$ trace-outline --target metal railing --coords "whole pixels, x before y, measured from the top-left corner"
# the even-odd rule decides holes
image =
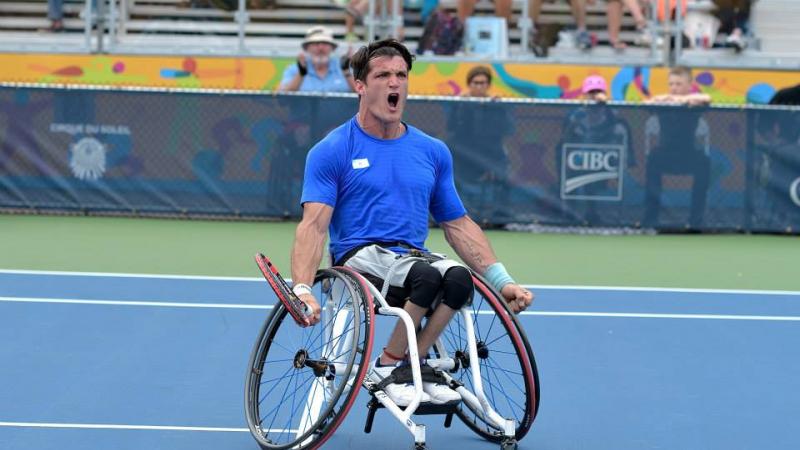
[[[287,55],[295,51],[292,47],[302,36],[301,24],[284,33],[273,33],[280,36],[295,35],[295,39],[275,38],[267,25],[253,21],[267,16],[249,11],[246,0],[239,0],[237,9],[230,14],[222,14],[215,10],[209,10],[208,16],[198,11],[188,14],[175,10],[182,17],[208,17],[215,19],[211,22],[177,22],[176,34],[170,34],[155,21],[151,30],[142,19],[136,19],[135,26],[131,20],[142,7],[133,0],[81,0],[82,35],[73,34],[17,36],[15,41],[5,41],[3,50],[98,53],[122,52],[127,53],[157,53],[237,55]],[[529,42],[533,26],[530,16],[528,0],[514,0],[514,19],[509,22],[514,35],[510,57],[485,55],[458,54],[458,58],[471,57],[501,59],[528,62],[665,65],[682,64],[691,66],[769,68],[796,68],[800,66],[800,54],[792,60],[791,55],[772,55],[761,52],[747,51],[742,54],[714,49],[709,52],[686,48],[683,36],[686,29],[685,14],[698,8],[702,2],[690,2],[687,9],[681,1],[675,2],[674,18],[671,1],[650,0],[647,17],[649,37],[649,51],[628,49],[625,53],[610,53],[605,51],[583,52],[556,52],[548,59],[536,59],[530,49]],[[363,27],[364,40],[368,41],[380,36],[400,37],[400,28],[408,24],[398,3],[390,0],[370,0]],[[74,18],[69,20],[73,29],[76,24]],[[192,35],[179,35],[187,30]],[[446,7],[450,8],[454,5],[447,2]],[[750,44],[757,43],[751,37]],[[145,32],[138,35],[135,30]]]

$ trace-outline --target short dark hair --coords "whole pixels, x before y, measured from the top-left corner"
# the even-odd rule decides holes
[[[685,77],[691,81],[692,79],[692,71],[690,67],[684,66],[675,66],[669,70],[669,75],[676,75]]]
[[[414,57],[404,45],[395,39],[384,39],[369,44],[360,48],[351,58],[350,63],[353,73],[354,79],[365,82],[369,71],[369,64],[371,60],[379,57],[388,56],[388,57],[399,56],[405,60],[409,73],[411,69]]]
[[[484,75],[487,79],[490,86],[492,81],[492,76],[491,71],[488,67],[484,66],[474,66],[467,74],[467,84],[470,84],[475,77],[480,75]]]

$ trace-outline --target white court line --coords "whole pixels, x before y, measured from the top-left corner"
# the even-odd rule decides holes
[[[220,281],[240,281],[263,282],[264,278],[252,277],[235,277],[213,276],[181,275],[148,274],[128,273],[98,272],[51,271],[31,270],[22,270],[0,269],[0,274],[40,275],[65,276],[106,277],[133,278],[177,279]]]
[[[577,312],[567,311],[525,311],[519,314],[526,316],[588,317],[650,318],[683,319],[728,320],[771,321],[800,321],[800,316],[777,316],[743,315],[691,314],[632,313]],[[106,305],[115,306],[139,306],[162,307],[228,309],[271,309],[274,305],[232,304],[210,303],[209,304],[197,303],[134,301],[96,300],[45,298],[11,297],[0,297],[0,302],[37,303]],[[484,315],[495,314],[493,310],[482,310],[478,313]]]
[[[759,290],[725,289],[683,288],[656,287],[606,286],[556,285],[525,284],[524,287],[532,289],[616,291],[696,293],[721,294],[744,294],[800,296],[800,291],[780,290]],[[22,270],[0,269],[0,274],[41,275],[54,276],[142,278],[162,279],[223,281],[264,282],[263,278],[257,277],[233,277],[213,276],[179,275],[145,274],[102,272],[43,271],[39,270]],[[286,280],[291,283],[291,278]]]
[[[204,427],[178,426],[133,425],[121,424],[89,424],[67,423],[49,423],[27,422],[0,422],[0,427],[37,428],[85,429],[143,430],[172,431],[190,431],[213,432],[249,432],[249,428]],[[279,429],[271,429],[267,432],[271,432],[282,433],[288,430]],[[295,433],[297,430],[288,429],[289,433]]]
[[[239,304],[217,303],[191,303],[148,301],[99,300],[79,299],[49,298],[10,297],[0,297],[0,302],[44,303],[65,304],[109,305],[116,306],[139,306],[162,307],[191,308],[213,308],[236,309],[271,309],[274,305]]]
[[[663,292],[686,293],[730,294],[739,294],[748,295],[752,294],[761,295],[773,295],[800,296],[800,291],[776,290],[754,290],[732,289],[715,289],[693,288],[642,287],[610,286],[588,286],[566,285],[531,285],[529,284],[524,287],[531,289],[573,290],[579,290],[616,291],[645,292]]]
[[[574,312],[552,311],[522,311],[520,315],[541,316],[576,317],[607,317],[630,318],[647,318],[670,319],[693,319],[716,320],[738,320],[761,321],[800,321],[800,316],[770,316],[748,315],[727,315],[705,314],[671,314],[649,313],[613,313],[591,312]],[[494,314],[494,312],[481,310],[478,314]]]

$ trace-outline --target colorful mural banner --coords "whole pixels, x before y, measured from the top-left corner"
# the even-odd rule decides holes
[[[33,54],[8,54],[0,54],[0,82],[29,83],[56,85],[100,85],[104,86],[251,90],[256,91],[271,91],[277,88],[284,70],[295,61],[290,58],[238,58],[171,56]],[[668,69],[663,67],[631,66],[606,66],[506,63],[489,63],[494,74],[491,94],[500,97],[550,99],[574,99],[580,96],[580,86],[584,78],[590,75],[601,75],[608,81],[611,99],[636,102],[667,91]],[[778,89],[796,84],[800,76],[799,71],[732,70],[695,68],[694,73],[695,90],[709,94],[716,104],[766,104]],[[479,63],[469,62],[430,62],[422,60],[414,63],[409,93],[419,95],[459,95],[465,90],[467,72]]]

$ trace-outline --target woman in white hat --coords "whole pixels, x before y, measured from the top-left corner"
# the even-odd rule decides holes
[[[349,58],[332,55],[337,46],[330,28],[322,26],[316,26],[309,29],[302,44],[303,50],[299,53],[296,64],[288,66],[284,71],[282,80],[279,86],[279,91],[330,92],[354,92],[354,84],[349,67]]]

